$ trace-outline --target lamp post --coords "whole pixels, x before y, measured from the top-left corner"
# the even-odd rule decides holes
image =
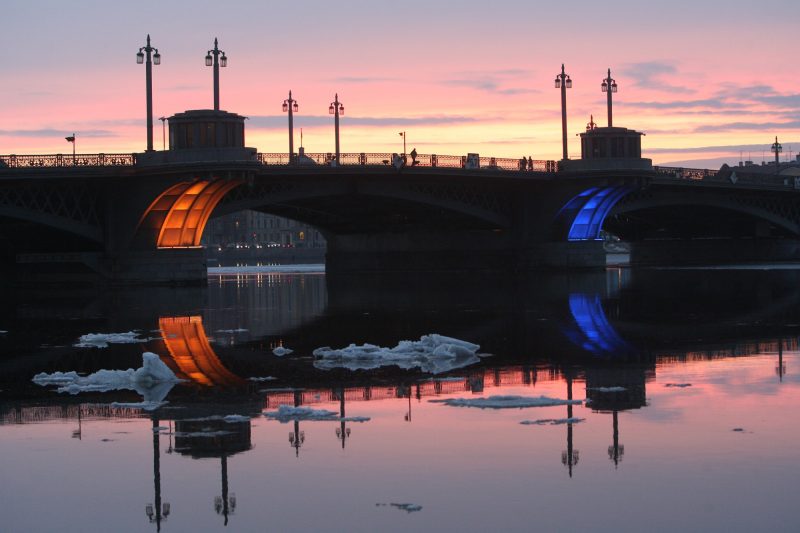
[[[284,100],[282,108],[284,112],[288,112],[289,143],[289,162],[290,164],[294,161],[293,138],[293,112],[297,112],[299,108],[297,101],[292,98],[292,93],[290,89],[288,99]]]
[[[146,40],[146,46],[140,47],[136,57],[137,64],[145,63],[146,73],[146,103],[147,125],[147,152],[153,151],[153,124],[152,101],[152,64],[160,65],[161,57],[158,49],[151,46],[149,33]]]
[[[401,132],[399,132],[399,134],[403,139],[403,150],[402,157],[403,155],[403,160],[405,163],[406,153],[406,140],[407,140],[405,131]]]
[[[73,152],[72,157],[73,163],[73,167],[76,163],[76,134],[74,133],[70,136],[65,137],[65,141],[72,143],[72,148]]]
[[[218,50],[218,41],[215,37],[214,44],[214,48],[208,51],[205,57],[205,66],[213,66],[213,78],[214,100],[214,110],[219,111],[219,66],[226,67],[227,65],[227,58],[224,51]]]
[[[775,142],[771,147],[771,151],[775,153],[776,174],[779,170],[779,155],[782,151],[782,145],[778,143],[777,135],[775,138]]]
[[[611,78],[610,69],[609,67],[607,78],[602,80],[601,87],[602,92],[607,93],[607,102],[608,124],[609,128],[613,126],[612,115],[612,93],[616,93],[618,91],[618,87],[616,81]]]
[[[556,76],[555,81],[555,88],[561,90],[562,131],[562,146],[563,158],[564,160],[568,159],[567,138],[567,126],[566,103],[566,89],[573,87],[572,86],[572,80],[565,72],[564,64],[562,64],[561,73]]]
[[[165,150],[165,125],[166,117],[161,116],[163,117],[159,117],[159,119],[162,123],[162,151]]]
[[[338,101],[338,93],[335,94],[335,99],[329,106],[329,114],[334,114],[335,138],[335,161],[337,165],[339,164],[340,154],[339,129],[339,116],[344,114],[344,108],[341,102]]]

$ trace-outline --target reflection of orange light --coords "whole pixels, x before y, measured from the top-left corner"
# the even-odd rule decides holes
[[[231,372],[222,364],[210,345],[202,324],[202,318],[198,316],[190,317],[163,317],[159,319],[159,327],[170,355],[177,365],[180,373],[179,377],[207,386],[222,385],[243,385],[244,380]]]
[[[241,184],[241,180],[217,180],[200,180],[193,182],[182,182],[171,187],[156,199],[141,218],[140,227],[157,232],[156,244],[158,248],[177,247],[199,247],[203,231],[208,220],[215,207],[229,191]]]

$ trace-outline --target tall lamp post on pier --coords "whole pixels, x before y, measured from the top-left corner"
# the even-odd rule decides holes
[[[147,147],[146,151],[150,152],[153,151],[153,123],[152,100],[152,65],[160,65],[161,57],[158,49],[151,46],[150,37],[148,33],[145,47],[140,47],[136,57],[137,64],[145,63],[146,73],[146,98],[147,130]]]
[[[297,101],[292,98],[292,93],[290,89],[288,99],[284,100],[282,108],[283,108],[283,112],[288,112],[289,143],[289,162],[290,164],[294,161],[293,138],[293,112],[297,112],[299,108]]]
[[[607,93],[607,102],[608,124],[609,128],[613,126],[612,115],[612,93],[616,93],[618,90],[618,86],[615,80],[611,78],[610,68],[609,67],[607,78],[603,80],[601,84],[601,91]]]
[[[218,41],[215,37],[214,44],[214,48],[208,51],[205,57],[205,66],[213,66],[213,78],[214,100],[214,110],[219,112],[219,67],[227,67],[227,58],[224,51],[218,49]]]
[[[335,138],[335,161],[338,166],[340,157],[339,124],[339,116],[344,114],[344,108],[342,103],[338,101],[338,92],[335,95],[335,100],[329,105],[329,114],[334,114]]]
[[[562,145],[563,159],[568,160],[567,137],[567,124],[566,101],[566,89],[571,88],[572,86],[572,80],[565,72],[564,64],[562,64],[561,73],[556,76],[555,81],[555,88],[561,90],[562,131]]]
[[[777,136],[775,136],[775,143],[771,147],[771,151],[775,153],[776,174],[779,172],[779,156],[782,151],[782,146],[783,145],[779,144]]]

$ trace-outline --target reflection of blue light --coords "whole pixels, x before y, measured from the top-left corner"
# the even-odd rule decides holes
[[[605,356],[624,355],[630,353],[631,348],[625,340],[621,338],[608,321],[603,310],[599,296],[595,294],[593,295],[574,293],[569,295],[569,307],[577,329],[573,328],[566,329],[565,333],[572,343],[595,355]]]
[[[611,209],[622,197],[634,188],[620,185],[620,187],[590,188],[582,192],[570,200],[560,211],[559,216],[570,228],[567,236],[568,240],[597,240],[604,221]]]

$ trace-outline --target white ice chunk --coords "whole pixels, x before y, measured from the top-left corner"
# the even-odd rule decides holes
[[[249,381],[260,382],[270,381],[277,380],[277,378],[272,376],[266,376],[264,377],[251,377],[247,378]]]
[[[146,342],[151,339],[138,337],[140,333],[133,331],[122,333],[92,333],[83,335],[79,338],[79,342],[72,345],[75,347],[85,347],[106,348],[110,344],[128,344]]]
[[[323,421],[336,421],[365,422],[371,419],[367,417],[349,417],[341,418],[337,412],[333,411],[319,409],[315,409],[308,407],[295,407],[287,405],[280,405],[278,410],[264,413],[266,417],[277,420],[283,423],[296,420]]]
[[[228,415],[223,417],[223,420],[228,423],[248,422],[250,421],[250,417],[241,415]]]
[[[465,398],[439,399],[429,400],[430,402],[441,403],[451,406],[466,407],[473,407],[485,409],[526,408],[577,404],[581,404],[583,400],[570,400],[551,398],[543,396],[537,397],[507,396],[491,396],[486,398]]]
[[[293,353],[293,350],[291,349],[286,348],[282,346],[277,347],[273,349],[273,354],[280,357]]]
[[[75,372],[56,372],[51,374],[43,373],[38,374],[33,377],[33,382],[43,386],[50,385],[59,385],[58,392],[66,392],[72,394],[83,392],[102,392],[127,389],[134,390],[144,397],[144,403],[148,407],[138,404],[134,406],[145,408],[158,408],[154,404],[162,402],[174,384],[180,381],[170,369],[163,362],[157,354],[150,352],[145,352],[142,356],[143,363],[142,368],[122,370],[109,370],[103,369],[87,376],[80,376]],[[128,404],[118,404],[118,406],[133,406]]]
[[[6,334],[9,332],[6,330],[0,330],[0,335]]]
[[[613,386],[611,387],[591,387],[586,389],[588,390],[595,391],[603,393],[618,392],[623,392],[627,390],[625,387],[617,386]]]
[[[402,340],[394,348],[386,348],[367,343],[360,346],[353,344],[341,349],[333,349],[326,346],[314,350],[313,355],[318,359],[313,363],[316,368],[327,370],[334,368],[344,368],[352,370],[373,369],[385,366],[397,366],[403,369],[418,368],[424,372],[436,374],[477,363],[480,359],[476,353],[480,346],[469,342],[437,334],[423,335],[418,341]]]
[[[570,417],[571,418],[553,419],[525,420],[520,422],[520,424],[525,425],[554,425],[573,424],[581,422],[585,420],[584,418]]]

